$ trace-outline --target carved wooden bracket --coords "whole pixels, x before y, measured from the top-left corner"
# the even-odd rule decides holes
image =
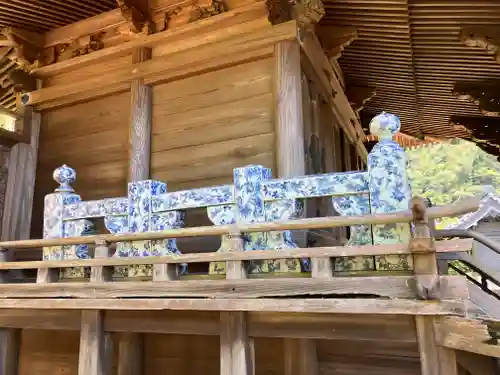
[[[472,47],[478,47],[483,49],[487,52],[494,55],[495,60],[500,63],[500,26],[474,26],[470,27],[466,27],[462,29],[460,37],[461,41],[467,46]]]
[[[22,30],[10,27],[3,29],[0,33],[0,47],[8,47],[12,48],[14,52],[7,55],[7,57],[13,61],[22,69],[26,71],[30,71],[35,68],[39,67],[41,64],[41,58],[43,50],[43,37],[38,34],[23,30]]]
[[[8,75],[13,84],[14,93],[22,93],[34,91],[37,89],[37,81],[35,77],[23,70],[14,70],[10,71]]]
[[[491,82],[457,82],[452,90],[452,94],[460,100],[467,101],[477,104],[482,114],[486,116],[500,116],[500,82]]]
[[[153,32],[153,24],[149,11],[145,5],[142,5],[149,3],[146,1],[122,0],[116,0],[123,17],[127,21],[130,31],[137,34],[142,33],[149,34]]]
[[[48,48],[44,52],[43,60],[46,65],[80,56],[85,55],[104,48],[104,42],[103,40],[106,34],[105,32],[99,32],[95,34],[83,36],[76,39],[70,43],[59,44]]]
[[[197,2],[190,4],[189,9],[190,13],[189,14],[189,18],[188,22],[193,22],[197,21],[201,19],[208,18],[222,13],[228,10],[225,5],[222,1],[218,0],[211,0],[206,4],[201,4]]]
[[[376,91],[375,87],[364,86],[348,85],[346,94],[350,104],[354,111],[358,114],[363,108],[365,103],[372,99],[376,95]]]
[[[291,20],[296,19],[300,26],[307,29],[312,28],[318,23],[325,14],[325,8],[322,0],[266,0],[266,4],[268,11],[268,16],[269,22],[273,25],[283,23]]]
[[[358,33],[356,28],[347,26],[321,26],[317,31],[318,38],[320,41],[328,57],[332,60],[336,60],[341,57],[342,51],[354,41],[358,37]]]

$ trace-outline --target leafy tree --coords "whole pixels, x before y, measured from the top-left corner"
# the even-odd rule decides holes
[[[488,154],[471,142],[455,139],[449,142],[433,144],[421,147],[406,150],[409,160],[409,172],[413,194],[422,196],[431,200],[433,204],[440,205],[454,203],[466,197],[476,195],[485,191],[485,186],[491,186],[500,193],[500,166],[495,157]],[[439,226],[444,226],[457,219],[444,219]]]

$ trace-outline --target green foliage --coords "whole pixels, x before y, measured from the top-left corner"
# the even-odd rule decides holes
[[[454,203],[466,197],[476,195],[485,191],[485,186],[490,185],[500,193],[500,166],[495,157],[484,152],[473,143],[462,140],[454,140],[450,142],[436,144],[407,150],[410,164],[409,171],[413,194],[422,196],[431,200],[434,205],[440,205]],[[457,220],[450,218],[442,221],[439,226],[445,226]]]

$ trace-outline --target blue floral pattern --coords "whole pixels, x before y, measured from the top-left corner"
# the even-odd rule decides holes
[[[407,210],[411,195],[406,169],[407,161],[403,149],[390,138],[400,129],[399,119],[394,115],[382,113],[371,121],[371,132],[379,137],[379,142],[368,156],[368,172],[333,173],[281,179],[271,179],[271,170],[257,164],[234,169],[234,184],[174,192],[167,192],[167,185],[162,182],[150,180],[129,183],[127,197],[122,197],[83,202],[70,186],[76,179],[76,172],[66,165],[54,170],[54,178],[59,185],[55,192],[45,197],[44,220],[44,238],[59,238],[86,234],[93,218],[104,217],[106,227],[112,234],[135,233],[184,227],[184,211],[193,208],[206,207],[208,216],[215,225],[242,223],[248,224],[295,219],[302,215],[304,199],[326,196],[331,198],[333,206],[340,215],[359,215]],[[408,242],[410,237],[409,224],[367,226],[361,225],[351,227],[348,245],[399,243]],[[338,258],[335,262],[335,271],[368,270],[411,270],[411,259],[400,256],[366,257]],[[169,240],[123,242],[117,244],[116,257],[138,257],[180,254],[174,238]],[[297,246],[293,240],[289,230],[265,233],[243,233],[244,251],[293,248]],[[248,273],[291,272],[310,271],[309,259],[291,260],[253,261],[248,264]],[[44,248],[44,259],[83,259],[89,257],[87,245],[59,246]],[[115,277],[151,277],[152,267],[145,266],[115,267]],[[210,266],[210,274],[225,274],[225,263],[213,262]],[[71,269],[65,277],[80,277],[86,275],[85,270]],[[228,238],[223,236],[219,251],[231,251]],[[179,272],[186,272],[186,266],[182,265]]]
[[[370,124],[370,131],[379,138],[379,142],[374,146],[368,157],[368,170],[370,190],[370,206],[372,214],[408,210],[411,198],[411,192],[407,170],[407,156],[399,144],[392,140],[392,136],[400,130],[400,122],[398,117],[391,114],[383,113],[374,118]],[[373,226],[373,244],[409,243],[410,238],[410,226],[406,224],[386,224]],[[396,255],[391,256],[376,257],[376,270],[409,270],[412,266],[411,257]]]

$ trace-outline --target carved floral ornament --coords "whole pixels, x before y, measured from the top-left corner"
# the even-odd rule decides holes
[[[295,19],[302,27],[307,28],[312,27],[319,22],[321,18],[325,15],[325,9],[322,0],[266,0],[266,5],[268,9],[268,18],[270,23],[274,25],[286,22]]]
[[[32,33],[27,31],[15,29],[15,28],[8,27],[1,30],[0,35],[0,47],[4,47],[13,49],[8,53],[7,57],[17,64],[19,68],[29,72],[29,71],[40,66],[43,47],[43,42],[38,34]]]

